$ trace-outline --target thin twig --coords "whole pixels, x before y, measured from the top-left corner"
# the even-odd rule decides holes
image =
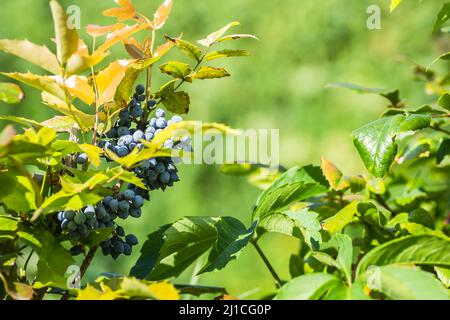
[[[269,271],[274,279],[277,287],[279,288],[282,286],[282,282],[279,276],[278,276],[276,272],[263,252],[257,243],[256,240],[252,240],[251,242],[255,248],[261,258]]]

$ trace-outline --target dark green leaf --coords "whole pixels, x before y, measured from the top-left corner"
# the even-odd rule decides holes
[[[354,144],[360,155],[367,169],[376,177],[383,177],[388,171],[394,159],[397,152],[397,147],[396,140],[399,134],[424,128],[430,125],[431,117],[423,115],[397,115],[389,117],[385,117],[370,123],[354,131],[352,135]]]
[[[438,14],[436,21],[433,27],[433,32],[437,32],[444,24],[449,18],[450,20],[450,3],[445,3],[442,8]]]
[[[447,155],[450,155],[450,139],[446,138],[448,139],[444,139],[439,146],[439,147],[436,153],[436,158],[437,164],[440,164],[444,159]]]

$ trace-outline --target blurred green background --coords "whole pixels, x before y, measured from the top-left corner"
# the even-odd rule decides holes
[[[187,119],[222,122],[236,128],[280,128],[280,159],[284,166],[318,164],[321,156],[330,159],[347,174],[360,173],[365,171],[352,145],[350,134],[352,130],[377,117],[385,109],[385,102],[377,96],[355,94],[345,90],[323,88],[328,82],[349,81],[370,87],[399,88],[407,104],[420,105],[432,100],[424,94],[423,83],[412,81],[412,66],[405,57],[425,66],[442,52],[449,51],[441,39],[430,34],[436,15],[444,1],[405,1],[391,16],[388,10],[389,0],[286,0],[282,1],[274,0],[175,0],[171,17],[162,30],[157,44],[162,42],[163,32],[175,37],[183,31],[185,39],[192,41],[200,39],[231,21],[238,20],[243,25],[233,30],[239,33],[254,33],[261,41],[244,40],[226,43],[228,47],[249,49],[253,55],[249,58],[233,58],[217,61],[229,70],[233,77],[189,84],[183,88],[191,93],[191,109]],[[191,165],[180,168],[182,181],[165,192],[153,192],[151,201],[145,207],[143,216],[138,220],[129,219],[124,225],[128,232],[136,233],[143,242],[145,236],[162,225],[185,215],[232,215],[249,224],[251,208],[260,192],[241,178],[222,175],[216,166]],[[245,298],[261,297],[274,288],[271,277],[253,248],[248,247],[240,257],[223,271],[192,277],[194,266],[176,281],[180,283],[190,282],[228,287],[230,293]],[[0,38],[17,39],[26,38],[38,44],[45,44],[53,49],[53,26],[47,0],[17,0],[0,2]],[[298,242],[283,236],[265,235],[260,244],[283,278],[287,278],[289,256],[298,249]],[[83,29],[88,24],[113,24],[114,20],[101,16],[102,10],[114,6],[113,0],[60,0],[64,6],[75,4],[81,7],[82,28],[79,32],[89,46],[93,43]],[[55,115],[53,111],[40,103],[39,92],[25,87],[26,98],[22,103],[12,106],[1,104],[0,114],[29,117],[40,121]],[[98,254],[87,278],[93,280],[101,271],[126,274],[137,258],[138,250],[130,257],[121,257],[116,261]],[[30,71],[40,73],[44,71],[14,57],[0,53],[0,71]],[[382,30],[369,30],[366,26],[368,5],[378,4],[382,11]],[[134,0],[136,7],[150,17],[160,2],[160,0]],[[118,57],[127,58],[126,51],[117,45],[103,65]],[[168,55],[170,59],[183,58],[174,51]],[[165,80],[158,75],[156,82],[159,86]]]

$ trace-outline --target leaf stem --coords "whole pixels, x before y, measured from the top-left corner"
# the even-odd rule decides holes
[[[252,240],[251,242],[255,248],[261,258],[269,271],[274,279],[276,284],[276,287],[279,288],[282,286],[282,282],[280,278],[277,274],[275,270],[270,263],[270,262],[265,255],[257,243],[257,241],[256,240]]]

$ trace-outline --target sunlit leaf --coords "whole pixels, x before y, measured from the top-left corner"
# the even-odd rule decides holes
[[[59,61],[61,65],[65,65],[65,64],[72,54],[78,51],[78,45],[79,37],[75,28],[69,28],[68,23],[67,24],[68,19],[67,15],[64,9],[57,0],[50,0],[50,5],[52,13],[54,23],[55,33],[55,39],[57,47],[57,56]]]
[[[66,79],[64,83],[70,94],[75,97],[80,99],[88,105],[91,105],[94,101],[95,97],[94,96],[94,92],[93,87],[89,85],[87,77],[83,76],[74,75]]]
[[[194,79],[202,79],[200,80],[208,79],[221,78],[230,76],[230,74],[223,68],[219,68],[208,66],[202,66],[200,69],[191,76]]]
[[[172,8],[173,3],[172,0],[165,0],[159,7],[155,13],[154,15],[153,24],[153,28],[156,30],[160,29],[165,23],[168,18]]]
[[[250,56],[250,52],[246,50],[239,50],[223,49],[225,50],[221,50],[213,52],[212,52],[206,55],[204,59],[206,61],[213,60],[225,57],[233,57]]]
[[[113,17],[117,18],[118,21],[123,21],[136,18],[137,14],[131,0],[115,0],[115,1],[119,6],[119,7],[108,9],[103,11],[103,15],[107,16],[108,17]]]
[[[19,57],[32,63],[54,74],[61,74],[62,70],[56,57],[46,46],[40,46],[31,42],[27,40],[0,40],[0,50],[1,50]]]
[[[133,60],[118,60],[113,62],[106,68],[98,73],[98,74],[95,78],[96,83],[99,94],[99,98],[98,105],[101,105],[107,102],[113,101],[116,90],[119,85],[124,77],[127,69],[133,62]]]
[[[240,25],[240,23],[236,21],[235,21],[228,24],[222,28],[210,34],[204,39],[198,41],[198,43],[199,43],[204,46],[209,47],[212,45],[228,31],[232,27]]]
[[[199,48],[193,44],[185,40],[178,38],[173,38],[166,36],[166,39],[176,45],[184,54],[198,62],[200,62],[202,56],[202,52],[200,48]]]
[[[124,28],[126,25],[122,23],[117,23],[117,24],[102,26],[89,24],[86,28],[87,33],[92,36],[95,37],[103,36],[104,35]]]

